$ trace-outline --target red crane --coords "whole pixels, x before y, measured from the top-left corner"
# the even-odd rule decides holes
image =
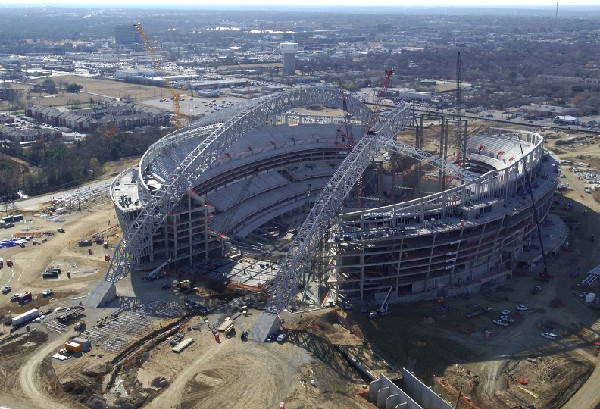
[[[374,135],[371,129],[375,124],[379,118],[380,113],[383,100],[386,96],[387,89],[391,86],[391,78],[395,70],[391,69],[389,70],[385,70],[383,75],[379,78],[379,86],[375,94],[372,112],[365,127],[365,137],[373,136]],[[356,183],[354,191],[354,207],[357,208],[361,207],[361,203],[363,176],[361,173]]]

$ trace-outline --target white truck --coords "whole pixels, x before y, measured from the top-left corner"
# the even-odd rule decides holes
[[[15,327],[19,327],[33,320],[39,316],[39,310],[37,309],[33,309],[12,318],[12,326]]]

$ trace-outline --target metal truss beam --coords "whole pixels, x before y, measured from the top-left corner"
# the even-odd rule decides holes
[[[383,149],[390,151],[422,161],[426,160],[430,163],[445,170],[448,174],[468,182],[477,179],[477,175],[465,170],[438,157],[410,145],[394,140],[395,135],[410,123],[410,107],[404,106],[390,116],[381,118],[371,129],[375,136],[364,136],[346,158],[337,170],[318,198],[291,245],[275,279],[266,312],[277,314],[288,306],[292,298],[297,291],[297,286],[310,260],[320,245],[321,241],[341,207],[344,200],[353,188],[356,181],[377,154]]]
[[[466,183],[473,181],[480,177],[479,175],[464,169],[437,156],[410,145],[405,144],[399,141],[395,141],[386,139],[378,138],[380,148],[395,152],[399,154],[413,158],[420,162],[426,161],[433,166],[441,169],[446,174],[462,180]]]
[[[322,239],[329,228],[344,200],[353,188],[356,181],[379,151],[383,141],[393,141],[394,137],[410,123],[410,110],[408,106],[404,105],[391,114],[381,118],[355,146],[336,171],[317,199],[313,207],[293,241],[274,281],[266,312],[276,314],[288,306],[292,298],[297,291],[297,286],[310,260],[318,248]]]
[[[250,130],[262,127],[277,115],[295,108],[318,105],[343,107],[356,118],[365,123],[369,118],[370,110],[363,102],[338,88],[330,86],[316,86],[312,87],[296,87],[288,91],[252,100],[236,115],[231,117],[205,137],[198,144],[172,173],[159,189],[150,195],[139,195],[145,202],[134,221],[125,229],[123,239],[117,245],[106,275],[105,281],[116,282],[126,276],[131,268],[149,249],[153,236],[161,227],[165,219],[188,189],[192,188],[211,163],[221,157],[228,148]],[[194,122],[193,127],[164,138],[159,141],[149,149],[155,157],[160,153],[160,149],[177,137],[191,137],[202,132],[197,127],[212,122]],[[144,155],[151,159],[152,155]]]

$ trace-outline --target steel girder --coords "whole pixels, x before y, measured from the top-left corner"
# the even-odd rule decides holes
[[[221,126],[216,128],[198,144],[172,173],[170,178],[163,183],[160,189],[150,195],[140,195],[141,200],[146,200],[135,219],[124,231],[123,239],[117,244],[106,275],[105,280],[113,283],[125,277],[134,263],[148,250],[153,236],[161,227],[165,219],[188,189],[192,188],[206,169],[249,130],[262,127],[277,115],[295,108],[317,105],[326,105],[338,107],[344,106],[350,114],[365,123],[370,115],[370,110],[363,102],[338,88],[330,86],[317,86],[313,87],[296,87],[288,91],[252,100],[238,114],[231,117]],[[149,149],[159,149],[175,138],[171,136],[160,140]],[[199,131],[196,129],[188,129],[175,135],[185,137]],[[194,126],[200,125],[203,121],[194,122]]]
[[[386,117],[382,118],[371,128],[370,132],[359,141],[338,168],[317,199],[310,212],[294,239],[274,281],[266,312],[276,314],[288,306],[292,298],[297,291],[297,286],[310,260],[320,245],[321,241],[341,207],[345,198],[353,188],[356,181],[379,151],[383,141],[393,142],[394,137],[409,124],[411,112],[408,106],[404,105]]]

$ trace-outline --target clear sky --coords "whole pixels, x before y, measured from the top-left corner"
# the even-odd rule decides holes
[[[4,2],[13,6],[36,6],[43,5],[52,6],[95,7],[172,7],[177,6],[218,8],[220,4],[228,8],[238,5],[248,7],[265,5],[310,6],[354,6],[358,7],[373,6],[416,7],[506,7],[533,6],[556,7],[556,0],[447,0],[310,0],[227,0],[223,2],[216,2],[212,0],[90,0],[28,0],[12,1],[0,0],[0,4]],[[561,0],[558,7],[564,6],[600,6],[600,0]]]

